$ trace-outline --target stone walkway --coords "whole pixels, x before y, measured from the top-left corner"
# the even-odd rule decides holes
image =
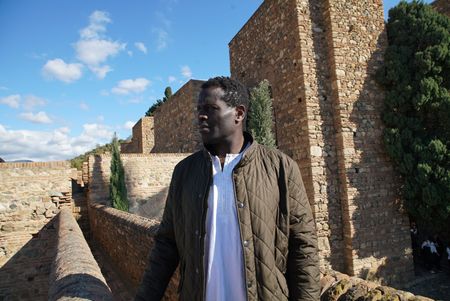
[[[442,271],[437,273],[432,273],[424,268],[420,265],[416,265],[416,280],[408,287],[405,290],[417,295],[419,295],[441,301],[450,301],[450,270],[446,262],[442,261]]]
[[[94,256],[94,257],[99,265],[103,275],[105,279],[113,294],[115,301],[129,301],[134,299],[134,295],[131,291],[118,275],[118,272],[110,265],[108,260],[107,260],[99,249],[95,242],[89,241],[89,245]]]

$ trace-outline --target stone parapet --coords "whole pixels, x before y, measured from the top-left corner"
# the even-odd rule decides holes
[[[412,293],[386,286],[382,286],[374,282],[367,281],[356,277],[352,277],[332,270],[327,270],[322,274],[321,281],[321,286],[322,290],[320,301],[336,301],[340,300],[355,301],[359,300],[364,301],[392,300],[393,301],[433,301],[433,299],[412,294]]]
[[[81,231],[70,210],[66,208],[61,210],[57,218],[56,226],[57,230],[57,242],[55,258],[52,265],[51,274],[49,278],[49,286],[48,300],[52,301],[61,300],[114,300],[111,292],[101,272]]]
[[[93,238],[100,247],[103,253],[118,270],[122,276],[124,282],[129,284],[131,290],[135,293],[140,283],[144,271],[148,263],[148,255],[154,243],[154,237],[157,231],[159,224],[157,220],[152,220],[105,206],[96,204],[92,204],[89,209],[90,213],[91,229]],[[166,300],[177,300],[177,285],[179,277],[178,272],[173,276],[166,293]]]

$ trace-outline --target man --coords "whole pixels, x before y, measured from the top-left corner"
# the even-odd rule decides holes
[[[199,129],[205,148],[181,161],[174,170],[164,213],[151,255],[136,300],[160,300],[175,269],[180,264],[180,279],[179,286],[180,300],[236,301],[247,300],[319,300],[320,287],[315,226],[297,163],[279,151],[257,144],[249,134],[243,131],[248,105],[248,91],[241,83],[226,77],[217,77],[203,83],[198,102],[198,119]]]

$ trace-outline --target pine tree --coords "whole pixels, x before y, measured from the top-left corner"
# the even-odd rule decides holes
[[[271,147],[275,147],[275,139],[272,130],[272,101],[270,93],[269,82],[266,80],[262,80],[259,85],[251,90],[250,97],[250,102],[248,118],[248,127],[255,140],[259,143]]]
[[[110,188],[110,195],[112,202],[112,207],[124,211],[128,212],[129,208],[129,204],[127,198],[127,191],[125,183],[125,177],[123,165],[120,157],[119,142],[115,133],[111,143],[112,147],[111,165]]]
[[[389,11],[387,29],[389,45],[385,55],[385,64],[378,74],[380,82],[386,89],[385,105],[382,117],[385,124],[384,140],[388,152],[404,180],[403,195],[407,211],[414,217],[430,222],[437,227],[443,227],[450,219],[450,52],[450,19],[434,11],[430,6],[418,1],[407,3],[403,0],[399,5]]]

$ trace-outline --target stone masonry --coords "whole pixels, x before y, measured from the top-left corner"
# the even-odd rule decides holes
[[[162,215],[173,169],[178,162],[185,158],[188,154],[179,154],[121,154],[121,158],[124,166],[128,199],[130,203],[130,212],[150,218],[159,219]],[[110,166],[111,156],[107,154],[89,157],[89,182],[88,199],[92,203],[104,204],[110,206],[109,188]]]
[[[121,153],[141,153],[146,154],[150,153],[154,146],[154,122],[153,117],[147,116],[142,118],[133,126],[132,131],[132,138],[130,142],[121,143],[120,150],[121,148]]]
[[[76,180],[77,174],[76,169],[71,169],[69,162],[38,162],[34,163],[0,163],[0,296],[0,300],[46,300],[48,289],[48,279],[57,239],[54,224],[54,218],[61,208],[68,207],[72,212],[72,180]]]
[[[155,153],[189,153],[198,150],[201,144],[201,140],[197,130],[197,124],[196,111],[198,95],[202,81],[198,80],[190,80],[183,86],[167,101],[155,111],[154,118],[155,146],[152,151]]]
[[[379,117],[383,100],[383,92],[374,81],[374,74],[383,61],[383,53],[386,46],[382,0],[266,0],[230,42],[231,75],[252,87],[265,78],[271,82],[278,148],[296,160],[300,167],[317,223],[321,261],[322,266],[369,279],[377,279],[384,283],[395,284],[408,282],[413,275],[407,216],[398,210],[398,180],[383,148],[382,139],[382,123]]]

